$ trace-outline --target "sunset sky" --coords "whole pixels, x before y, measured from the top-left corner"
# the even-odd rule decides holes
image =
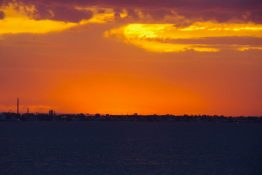
[[[262,115],[262,2],[257,0],[89,0],[0,0],[0,111],[15,111],[16,98],[19,97],[21,102],[21,112],[25,112],[29,106],[31,112],[46,112],[52,108],[60,113],[77,113],[152,114],[218,114],[235,116],[240,115]]]

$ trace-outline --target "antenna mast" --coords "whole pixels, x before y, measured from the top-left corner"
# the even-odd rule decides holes
[[[19,115],[19,98],[17,98],[17,115]]]

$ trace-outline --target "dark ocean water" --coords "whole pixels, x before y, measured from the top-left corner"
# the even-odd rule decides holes
[[[0,122],[0,175],[69,175],[73,174],[78,175],[106,174],[119,175],[132,174],[151,175],[158,174],[162,175],[166,174],[183,175],[262,175],[262,124],[246,123],[197,123],[139,122],[96,122]]]

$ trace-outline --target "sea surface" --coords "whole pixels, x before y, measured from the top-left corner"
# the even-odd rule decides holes
[[[262,124],[250,123],[176,122],[155,122],[101,121],[89,121],[87,122],[0,122],[0,175],[98,175],[102,174],[115,175],[166,175],[262,175]]]

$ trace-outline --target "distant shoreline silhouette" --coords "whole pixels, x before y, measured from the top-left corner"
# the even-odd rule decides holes
[[[262,116],[240,116],[236,117],[219,115],[173,115],[169,114],[163,115],[155,115],[157,114],[150,115],[140,115],[136,113],[132,115],[127,115],[99,114],[56,114],[55,111],[51,110],[47,113],[25,113],[23,114],[6,112],[0,113],[0,121],[153,121],[157,121],[180,122],[202,122],[200,121],[209,122],[257,122],[262,123]]]

